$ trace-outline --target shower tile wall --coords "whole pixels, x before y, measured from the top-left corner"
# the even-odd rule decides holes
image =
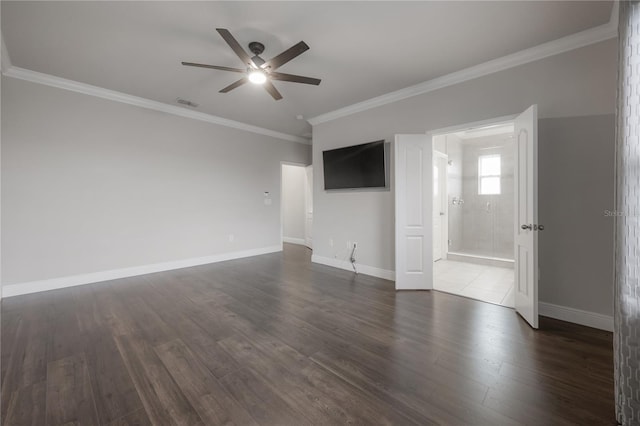
[[[451,162],[448,172],[449,198],[449,238],[451,242],[449,251],[483,256],[513,259],[514,211],[514,164],[513,139],[508,135],[459,140],[447,139],[447,149]],[[480,195],[478,189],[478,167],[479,155],[501,154],[501,193],[496,195]],[[451,201],[455,195],[465,200],[463,205],[452,205]]]

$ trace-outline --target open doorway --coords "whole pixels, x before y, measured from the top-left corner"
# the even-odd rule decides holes
[[[313,205],[312,192],[312,166],[308,166],[299,164],[292,164],[282,163],[281,168],[281,235],[283,243],[297,244],[306,246],[311,249],[312,245]]]
[[[514,143],[514,122],[505,122],[481,127],[470,128],[433,136],[433,233],[434,289],[509,307],[514,307],[514,237],[515,203],[514,172],[515,166]]]
[[[446,216],[450,206],[448,199],[444,202],[445,210],[434,211],[434,177],[433,173],[434,145],[433,135],[440,135],[469,130],[487,130],[509,122],[513,122],[513,152],[514,157],[513,186],[513,219],[514,303],[515,311],[534,328],[538,328],[538,233],[545,227],[538,223],[537,163],[537,106],[533,105],[517,115],[434,131],[423,134],[396,134],[394,146],[395,232],[395,290],[434,290],[434,271],[437,262],[450,255],[448,245],[440,254],[440,259],[434,263],[434,243],[442,239],[434,238],[434,215],[440,217],[441,212]],[[478,158],[476,175],[474,179],[476,190],[492,196],[500,179],[496,172],[497,163],[488,152],[483,161]],[[443,152],[448,164],[450,154]],[[490,214],[496,208],[489,203]],[[454,230],[448,226],[447,215],[447,234]],[[473,253],[463,253],[472,259]],[[481,259],[489,263],[496,259]]]

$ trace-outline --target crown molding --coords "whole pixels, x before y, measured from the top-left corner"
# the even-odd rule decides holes
[[[0,68],[3,73],[12,67],[11,62],[5,43],[4,38],[0,33],[0,37],[2,37],[1,43],[1,47]]]
[[[508,55],[414,85],[360,102],[308,119],[309,123],[313,126],[340,118],[426,93],[515,67],[556,55],[603,41],[617,37],[617,2],[613,5],[610,21],[606,24],[595,27]]]
[[[3,68],[3,75],[9,77],[80,93],[101,98],[175,115],[254,133],[263,135],[282,140],[310,145],[312,141],[308,139],[228,119],[156,101],[71,80],[10,65],[5,71]]]
[[[618,0],[614,0],[613,3],[609,21],[609,25],[613,26],[617,29],[618,28],[619,18],[619,2]]]

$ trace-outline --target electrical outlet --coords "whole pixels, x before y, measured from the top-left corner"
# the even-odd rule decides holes
[[[334,245],[334,241],[331,237],[331,239],[329,239],[329,243],[330,247],[333,247]]]
[[[228,238],[229,242],[234,242],[235,238],[234,234],[229,234]]]

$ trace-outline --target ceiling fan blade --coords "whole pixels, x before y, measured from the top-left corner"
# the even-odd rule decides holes
[[[320,79],[309,77],[296,75],[288,74],[277,72],[270,72],[269,75],[271,79],[283,81],[293,82],[307,84],[315,85],[319,85],[321,81]]]
[[[227,29],[217,28],[217,31],[231,48],[242,61],[248,66],[254,67],[255,66],[251,60],[250,56],[248,55],[238,42],[231,34]]]
[[[244,77],[239,80],[224,88],[219,91],[221,93],[226,93],[248,82],[248,77]]]
[[[214,69],[226,71],[228,71],[240,73],[245,73],[246,71],[242,69],[228,67],[203,64],[187,62],[182,62],[182,65],[187,66],[198,67]]]
[[[270,60],[265,63],[262,68],[270,67],[273,71],[274,70],[288,62],[309,49],[309,47],[303,40],[292,47],[286,50]]]
[[[263,85],[263,86],[268,93],[276,100],[278,100],[282,99],[282,96],[278,91],[270,80],[267,80]]]

